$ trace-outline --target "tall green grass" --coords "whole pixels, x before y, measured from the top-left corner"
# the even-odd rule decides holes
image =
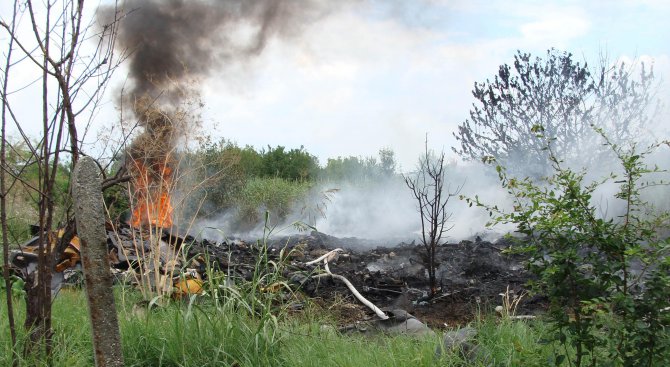
[[[336,321],[327,310],[308,305],[302,314],[290,315],[275,307],[271,312],[259,312],[259,308],[246,308],[247,301],[242,302],[231,293],[223,295],[218,304],[206,296],[175,302],[159,307],[147,307],[139,294],[132,290],[117,288],[116,293],[125,362],[127,366],[405,366],[469,366],[478,364],[466,360],[456,352],[449,351],[437,358],[434,351],[441,341],[441,335],[421,338],[386,335],[365,336],[361,335],[343,335],[336,331]],[[488,352],[491,358],[487,361],[480,361],[478,365],[513,366],[547,366],[552,354],[548,346],[539,343],[546,331],[542,321],[514,322],[487,318],[472,323],[480,331],[477,339],[482,349]],[[54,303],[54,347],[53,366],[93,366],[93,357],[85,293],[79,290],[63,290]],[[3,306],[0,324],[0,366],[11,366],[11,352],[6,313]],[[21,358],[21,366],[47,366],[43,361]],[[19,321],[23,318],[23,303],[19,300]],[[22,330],[19,336],[21,341],[25,340],[25,334]]]
[[[224,309],[193,307],[181,307],[174,305],[165,308],[149,311],[149,315],[129,316],[122,321],[121,326],[126,364],[130,366],[269,366],[277,365],[279,360],[278,336],[273,328],[262,322],[251,320]]]

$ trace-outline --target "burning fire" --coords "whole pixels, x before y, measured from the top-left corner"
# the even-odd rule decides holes
[[[172,226],[172,220],[173,208],[171,203],[169,191],[172,178],[172,170],[167,163],[170,160],[166,158],[164,163],[147,168],[143,162],[137,159],[132,159],[134,171],[134,178],[133,183],[135,187],[134,208],[130,224],[135,227],[140,227],[144,225],[151,225],[156,227],[167,228]]]
[[[134,205],[130,224],[135,227],[152,226],[163,228],[170,228],[173,223],[173,208],[170,194],[174,186],[174,165],[173,153],[175,146],[175,137],[178,131],[175,125],[181,119],[181,114],[158,104],[146,95],[136,100],[134,107],[135,113],[138,117],[140,126],[144,128],[142,133],[135,137],[127,152],[126,163],[132,179],[131,183],[134,190],[132,201]]]

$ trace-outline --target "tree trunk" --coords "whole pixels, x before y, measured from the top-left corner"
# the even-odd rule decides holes
[[[24,348],[24,356],[28,357],[32,357],[36,355],[41,355],[46,351],[41,348],[47,344],[43,343],[51,337],[51,331],[47,327],[47,319],[51,316],[44,304],[47,303],[50,311],[50,286],[48,287],[49,293],[49,299],[45,299],[45,294],[39,272],[36,271],[29,274],[26,278],[25,285],[26,317],[24,325],[25,329],[29,331],[29,338]]]

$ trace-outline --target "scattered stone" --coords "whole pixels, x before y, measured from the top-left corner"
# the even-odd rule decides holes
[[[389,317],[387,320],[378,320],[359,322],[344,327],[339,331],[346,333],[357,332],[367,334],[385,333],[386,334],[402,334],[420,337],[421,336],[435,335],[434,331],[429,328],[428,326],[406,311],[401,309],[384,310]]]
[[[472,363],[491,363],[491,355],[485,350],[477,344],[475,338],[478,333],[476,329],[468,326],[460,329],[446,332],[444,336],[442,344],[437,346],[435,352],[436,358],[440,358],[444,352],[458,352],[461,356],[463,358]]]

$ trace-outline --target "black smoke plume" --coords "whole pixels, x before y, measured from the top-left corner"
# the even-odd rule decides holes
[[[117,48],[129,54],[128,62],[131,84],[130,93],[122,97],[125,105],[131,105],[141,133],[133,139],[127,151],[126,165],[135,181],[146,181],[135,185],[149,190],[158,183],[174,181],[168,175],[174,175],[174,153],[177,142],[184,132],[190,130],[195,123],[182,108],[183,103],[199,96],[198,85],[214,68],[221,69],[232,63],[243,63],[262,53],[269,40],[274,37],[287,38],[298,36],[306,25],[331,11],[339,2],[311,0],[126,0],[120,4],[121,13],[116,43]],[[102,25],[116,13],[117,7],[108,6],[97,9]],[[139,196],[152,194],[143,192]]]
[[[154,98],[175,86],[184,87],[194,79],[206,77],[214,67],[225,67],[226,63],[242,62],[260,54],[272,37],[288,38],[299,35],[303,27],[331,11],[337,2],[309,0],[127,0],[120,6],[126,14],[121,21],[117,41],[117,47],[132,52],[129,60],[130,76],[133,82],[132,94],[135,98],[146,96]],[[105,18],[115,9],[110,7],[100,7],[99,16]],[[237,39],[241,28],[249,32],[244,40]]]

